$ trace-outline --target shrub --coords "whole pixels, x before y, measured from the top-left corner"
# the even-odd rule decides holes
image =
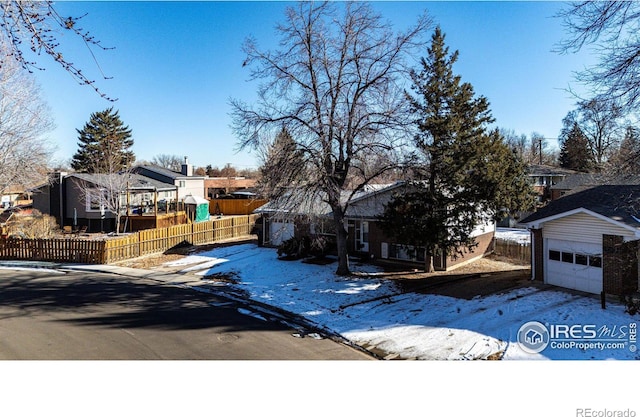
[[[309,252],[309,238],[305,236],[306,237],[300,238],[293,237],[289,239],[282,242],[277,251],[279,257],[283,256],[289,259],[299,259],[307,256]]]
[[[7,231],[9,236],[28,238],[50,238],[55,236],[59,231],[59,227],[54,217],[41,213],[34,209],[31,215],[15,216],[7,223]]]

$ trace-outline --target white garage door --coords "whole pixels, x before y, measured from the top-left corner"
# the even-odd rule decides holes
[[[294,236],[294,223],[286,220],[276,219],[272,219],[270,225],[270,244],[276,246],[280,245],[284,241],[288,240]]]
[[[545,239],[546,282],[550,284],[591,293],[598,294],[602,291],[603,285],[602,262],[602,248],[601,244],[584,243],[554,239]]]

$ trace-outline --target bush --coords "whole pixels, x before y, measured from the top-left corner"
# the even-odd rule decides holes
[[[318,258],[323,258],[329,253],[335,250],[336,246],[336,242],[334,238],[326,236],[316,236],[311,239],[310,252],[312,255]]]
[[[34,239],[35,238],[50,238],[55,236],[59,231],[59,227],[54,217],[41,213],[34,209],[31,215],[19,216],[15,216],[11,218],[7,225],[7,231],[9,236]]]
[[[322,258],[335,249],[335,239],[325,236],[316,236],[310,237],[305,235],[301,238],[294,237],[283,242],[278,248],[278,257],[285,257],[288,259],[300,259],[312,256],[319,258]]]
[[[309,252],[309,238],[305,236],[301,239],[294,237],[282,242],[277,251],[279,257],[285,257],[289,259],[298,259],[303,258],[307,256]]]
[[[631,295],[626,295],[621,297],[623,302],[625,306],[625,312],[633,316],[639,312],[640,312],[640,294],[635,294]]]

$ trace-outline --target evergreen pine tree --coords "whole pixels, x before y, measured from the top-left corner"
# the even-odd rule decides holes
[[[405,244],[426,248],[426,270],[433,270],[433,256],[440,253],[454,255],[473,249],[476,244],[471,232],[481,223],[492,220],[505,208],[510,211],[529,209],[532,203],[531,188],[527,181],[523,163],[509,147],[498,131],[488,132],[487,125],[493,121],[486,97],[474,97],[473,87],[468,83],[461,83],[461,77],[453,74],[452,66],[458,59],[458,51],[449,54],[441,29],[436,28],[427,57],[421,60],[422,70],[411,74],[415,96],[407,94],[414,110],[418,132],[414,140],[424,159],[424,166],[418,169],[419,180],[409,185],[403,194],[398,195],[389,203],[380,219],[383,230]]]
[[[100,112],[92,113],[90,119],[81,130],[77,130],[79,137],[79,148],[71,162],[71,167],[78,172],[97,173],[116,173],[122,170],[130,168],[136,157],[130,149],[134,143],[131,137],[131,129],[123,124],[117,112],[112,107]]]
[[[561,135],[561,146],[559,158],[559,163],[562,168],[570,169],[583,172],[592,172],[595,168],[595,161],[593,153],[590,148],[588,139],[581,130],[577,122],[566,119],[564,120],[565,127]]]
[[[287,129],[284,126],[276,136],[273,142],[265,152],[263,165],[259,168],[260,176],[259,186],[263,194],[268,198],[277,197],[281,195],[283,190],[295,185],[299,180],[301,172],[304,172],[305,164],[303,153],[300,149]]]

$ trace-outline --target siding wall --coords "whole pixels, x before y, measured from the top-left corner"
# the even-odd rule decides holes
[[[480,235],[475,236],[478,246],[471,251],[463,254],[463,255],[456,258],[448,257],[447,260],[446,269],[449,269],[455,266],[462,264],[471,260],[485,255],[493,251],[494,232],[493,231]]]
[[[452,257],[447,257],[446,264],[443,269],[448,269],[485,255],[493,251],[494,234],[495,226],[491,224],[484,227],[484,234],[479,226],[474,233],[478,246],[472,251],[459,256],[455,259]],[[391,259],[387,258],[383,252],[383,244],[388,245],[394,243],[399,243],[394,239],[387,237],[375,221],[369,221],[369,251],[366,255],[382,261],[414,264],[422,266],[422,262],[417,263]],[[358,252],[355,247],[354,229],[350,224],[348,243],[348,250],[353,254]],[[437,260],[433,261],[437,264]]]
[[[565,240],[569,239],[578,242],[602,244],[602,236],[606,234],[622,236],[627,240],[631,240],[635,239],[634,233],[631,231],[584,213],[578,213],[573,215],[565,217],[549,222],[544,225],[544,237],[548,238]]]

